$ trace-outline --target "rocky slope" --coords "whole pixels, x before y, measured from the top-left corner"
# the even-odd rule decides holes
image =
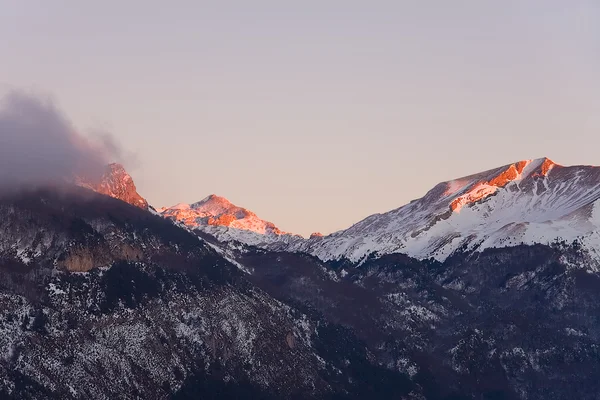
[[[596,377],[600,370],[600,334],[599,305],[600,276],[588,269],[595,262],[579,247],[558,243],[552,246],[519,246],[456,254],[443,262],[421,261],[397,254],[369,258],[359,265],[346,260],[342,263],[325,263],[316,258],[303,254],[256,250],[243,252],[238,260],[252,270],[249,279],[282,301],[314,313],[321,313],[328,320],[349,328],[366,344],[378,361],[390,369],[407,374],[420,385],[426,398],[517,399],[596,399],[600,388]]]
[[[148,202],[139,194],[132,178],[121,164],[114,163],[107,165],[104,172],[98,180],[92,179],[78,178],[75,182],[79,185],[93,190],[99,193],[115,198],[143,209],[148,209]]]
[[[20,399],[196,398],[207,394],[215,398],[353,398],[358,393],[373,397],[380,390],[397,397],[418,395],[421,389],[405,375],[386,369],[374,360],[367,348],[350,332],[335,337],[336,325],[276,300],[246,280],[243,273],[196,236],[164,219],[142,209],[80,187],[67,186],[32,189],[0,196],[0,397]]]

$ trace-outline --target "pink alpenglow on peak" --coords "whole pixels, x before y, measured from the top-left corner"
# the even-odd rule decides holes
[[[132,178],[121,164],[115,163],[107,164],[105,171],[98,181],[92,182],[81,178],[77,179],[77,185],[91,189],[97,192],[123,201],[140,208],[147,210],[149,209],[148,202],[138,193],[134,182]]]
[[[531,176],[546,176],[553,167],[558,165],[548,158],[540,158],[540,159],[520,161],[497,169],[485,172],[483,174],[491,173],[478,179],[472,180],[468,177],[453,181],[447,183],[449,188],[444,192],[447,196],[460,192],[464,193],[451,201],[450,207],[454,212],[459,212],[464,205],[478,202],[486,197],[494,194],[500,188],[502,188],[512,182],[517,182]],[[482,174],[477,174],[472,177],[476,177]]]
[[[236,240],[248,244],[256,245],[261,243],[284,242],[292,238],[299,238],[299,236],[282,231],[272,223],[261,219],[254,213],[244,208],[234,205],[226,198],[212,194],[200,201],[192,204],[185,204],[181,203],[171,207],[165,207],[158,210],[163,217],[182,223],[191,229],[198,229],[217,237],[221,240]]]

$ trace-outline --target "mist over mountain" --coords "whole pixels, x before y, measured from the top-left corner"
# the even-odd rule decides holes
[[[0,187],[7,188],[22,186],[65,182],[78,176],[96,180],[100,178],[107,164],[120,159],[124,153],[111,135],[104,134],[91,138],[80,134],[52,99],[39,96],[23,91],[11,91],[0,100]]]

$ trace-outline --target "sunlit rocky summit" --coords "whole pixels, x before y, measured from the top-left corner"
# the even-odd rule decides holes
[[[78,177],[76,183],[80,186],[94,190],[95,192],[115,198],[143,209],[148,209],[148,202],[139,194],[132,178],[122,165],[117,163],[110,163],[105,169],[98,179],[91,179],[83,177]]]
[[[222,240],[236,240],[246,244],[257,245],[272,243],[286,242],[292,239],[299,239],[300,235],[295,235],[282,231],[272,223],[261,219],[254,213],[244,208],[235,205],[225,198],[212,194],[200,201],[192,204],[181,203],[171,207],[159,208],[158,212],[165,217],[182,223],[191,229],[198,229],[210,234]]]

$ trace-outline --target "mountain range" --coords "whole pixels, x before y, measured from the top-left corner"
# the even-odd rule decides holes
[[[189,228],[201,230],[223,241],[232,240],[269,249],[305,252],[316,256],[324,261],[346,259],[357,263],[374,253],[379,255],[401,253],[420,259],[432,258],[442,261],[457,251],[471,251],[525,244],[550,244],[556,240],[572,242],[577,239],[592,254],[600,247],[600,168],[592,166],[563,167],[546,158],[522,161],[436,185],[425,196],[399,208],[385,213],[372,215],[344,230],[325,236],[313,234],[310,239],[280,231],[274,224],[259,219],[254,213],[232,204],[224,198],[212,195],[193,205],[182,204],[158,210],[163,216],[180,222]]]
[[[436,185],[421,198],[391,211],[369,217],[344,230],[328,235],[313,234],[308,238],[285,232],[251,212],[213,194],[195,203],[155,209],[138,192],[130,175],[119,164],[110,164],[99,181],[76,180],[71,184],[25,188],[0,195],[0,396],[4,398],[60,399],[115,398],[339,398],[452,399],[597,399],[600,387],[597,377],[600,372],[600,167],[562,166],[546,158],[517,162]]]

